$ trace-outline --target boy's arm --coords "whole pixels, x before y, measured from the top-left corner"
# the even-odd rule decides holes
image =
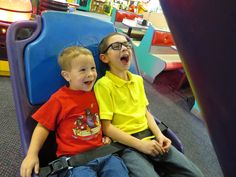
[[[128,146],[138,150],[139,151],[152,156],[156,156],[157,155],[162,151],[160,146],[157,141],[151,140],[153,141],[143,141],[136,138],[128,134],[112,125],[110,120],[101,120],[104,134],[110,137],[114,140],[119,142],[120,143]]]
[[[42,146],[47,138],[49,134],[49,130],[43,126],[39,123],[38,123],[34,130],[31,140],[30,144],[29,149],[26,156],[21,165],[20,173],[22,177],[31,177],[32,171],[34,168],[34,171],[37,175],[39,171],[39,161],[38,154]]]
[[[150,129],[155,136],[158,142],[164,150],[164,152],[168,152],[169,149],[171,145],[171,140],[163,135],[161,131],[156,123],[152,114],[147,110],[146,115],[149,129]]]

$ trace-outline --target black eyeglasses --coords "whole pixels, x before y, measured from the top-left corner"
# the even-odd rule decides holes
[[[109,45],[103,53],[106,53],[110,47],[114,50],[121,50],[122,46],[122,45],[126,47],[128,49],[132,48],[132,44],[131,46],[130,42],[126,41],[124,42],[115,42]]]

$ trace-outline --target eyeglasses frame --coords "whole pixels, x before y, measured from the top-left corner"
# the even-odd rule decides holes
[[[131,49],[132,48],[132,44],[128,41],[124,41],[126,42],[116,42],[112,43],[109,45],[108,46],[104,51],[103,53],[105,54],[109,49],[110,47],[114,50],[121,50],[122,46],[124,46],[128,49]],[[116,43],[121,44],[121,47],[118,49],[114,49],[113,46],[114,44],[118,44]]]

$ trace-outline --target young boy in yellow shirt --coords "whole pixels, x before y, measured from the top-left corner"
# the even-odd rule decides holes
[[[127,38],[123,35],[119,33],[112,33],[104,38],[99,44],[100,60],[109,67],[104,76],[96,82],[94,89],[95,89],[95,94],[99,105],[100,117],[102,124],[104,134],[117,141],[130,147],[124,150],[121,154],[121,156],[129,170],[131,177],[157,177],[162,174],[174,177],[203,177],[203,175],[199,169],[188,159],[171,145],[171,140],[164,136],[158,127],[153,117],[147,108],[148,102],[146,96],[142,77],[134,74],[128,71],[130,67],[132,55],[132,46]],[[133,134],[137,134],[146,131],[151,132],[153,136],[147,137],[143,140],[134,137]],[[158,172],[157,174],[153,166],[157,167]]]

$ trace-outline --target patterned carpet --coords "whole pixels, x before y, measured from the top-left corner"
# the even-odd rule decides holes
[[[16,115],[13,102],[11,85],[10,84],[10,79],[6,77],[0,77],[0,131],[0,144],[1,142],[0,151],[0,167],[1,177],[12,177],[17,176],[20,163],[22,161],[23,155],[21,147],[19,131],[16,119]]]

